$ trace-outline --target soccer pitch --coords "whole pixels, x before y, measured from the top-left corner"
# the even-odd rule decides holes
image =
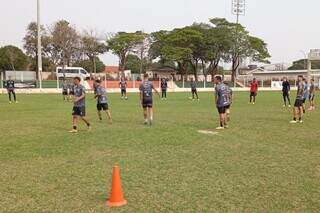
[[[114,122],[111,126],[106,121],[98,122],[93,94],[86,97],[87,113],[93,128],[91,132],[87,132],[85,126],[81,123],[78,134],[74,135],[67,132],[71,129],[71,103],[63,102],[61,95],[18,95],[19,104],[8,104],[6,95],[0,95],[0,171],[0,211],[7,212],[195,212],[240,212],[281,212],[285,211],[308,212],[317,212],[320,208],[320,156],[319,109],[306,115],[303,124],[288,124],[292,118],[291,109],[282,108],[282,95],[278,92],[260,92],[255,105],[248,105],[248,92],[237,92],[235,96],[229,130],[220,131],[215,135],[200,134],[198,130],[213,130],[218,124],[218,114],[213,102],[213,93],[200,93],[200,102],[188,100],[189,93],[169,93],[168,101],[162,101],[155,97],[155,121],[152,127],[144,126],[137,94],[129,94],[129,101],[121,101],[118,94],[110,94],[109,98]],[[128,205],[117,209],[109,209],[105,204],[111,185],[111,173],[113,165],[119,165],[121,169],[122,184]]]

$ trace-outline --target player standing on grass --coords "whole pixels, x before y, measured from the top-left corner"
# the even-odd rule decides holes
[[[307,100],[309,96],[308,83],[307,79],[303,78],[304,87],[303,102],[303,113],[306,113],[306,100]]]
[[[282,86],[282,90],[284,103],[283,107],[286,107],[287,105],[287,100],[289,105],[287,106],[291,107],[290,94],[290,89],[291,91],[290,84],[285,76],[285,78],[284,78],[283,79]]]
[[[221,76],[215,76],[214,81],[215,85],[216,83],[215,90],[215,101],[219,115],[219,118],[220,126],[215,129],[220,130],[222,130],[229,127],[227,125],[226,114],[226,107],[230,105],[230,101],[229,98],[230,96],[229,91],[230,93],[228,86],[225,85],[222,81],[222,80]]]
[[[302,74],[298,76],[297,89],[297,94],[294,106],[293,113],[293,120],[289,122],[294,124],[300,122],[298,123],[303,123],[302,116],[303,118],[303,107],[304,91],[305,87]],[[297,122],[297,117],[300,120],[298,121]]]
[[[102,116],[101,111],[103,110],[106,114],[110,124],[112,123],[112,119],[107,99],[106,92],[105,88],[101,86],[101,80],[96,80],[96,89],[95,98],[97,98],[97,108],[99,120],[102,121]]]
[[[167,90],[168,86],[167,81],[165,78],[162,78],[161,81],[161,85],[162,97],[161,95],[162,99],[162,100],[166,100],[167,98]]]
[[[139,88],[140,92],[140,100],[143,108],[144,122],[145,125],[149,123],[149,125],[152,125],[153,119],[153,97],[152,90],[154,90],[158,95],[160,99],[160,95],[159,93],[154,86],[153,83],[148,80],[148,74],[144,74],[144,80],[142,84],[141,84]]]
[[[122,77],[119,83],[119,86],[121,90],[121,99],[125,99],[126,100],[128,99],[127,94],[127,89],[126,91],[127,87],[127,83],[124,77]]]
[[[197,85],[196,80],[195,82],[193,78],[191,78],[191,88],[192,96],[192,100],[195,100],[195,95],[198,101],[199,101],[199,99],[197,91]]]
[[[68,85],[69,93],[69,100],[72,100],[74,95],[74,85],[71,81]]]
[[[63,80],[62,87],[62,91],[63,99],[64,101],[68,100],[68,85],[66,81],[67,80]]]
[[[88,128],[88,130],[91,130],[91,128],[90,124],[86,118],[85,99],[86,94],[84,86],[80,84],[81,80],[79,77],[75,77],[74,80],[74,98],[73,102],[74,102],[73,110],[72,114],[73,118],[73,129],[70,131],[68,132],[72,133],[76,133],[78,132],[77,128],[79,117],[85,122]]]
[[[310,106],[309,109],[310,111],[315,110],[315,100],[314,102],[315,94],[316,90],[314,82],[314,79],[311,79],[310,83],[309,94],[309,102]]]
[[[14,101],[15,103],[19,103],[18,102],[16,98],[15,87],[15,81],[12,80],[10,76],[9,75],[9,79],[6,82],[6,87],[9,97],[9,101],[10,105],[12,103],[12,99],[11,95],[13,95]]]
[[[231,88],[230,87],[227,82],[224,82],[224,83],[227,88],[227,92],[229,99],[230,104],[225,107],[226,109],[226,119],[228,123],[231,119],[230,116],[231,118],[231,107],[233,96],[233,92]]]
[[[258,90],[258,84],[256,78],[253,78],[253,80],[251,84],[250,85],[250,101],[249,103],[255,104],[256,100],[256,98]]]

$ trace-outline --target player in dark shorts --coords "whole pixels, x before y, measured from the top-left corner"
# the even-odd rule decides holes
[[[303,78],[304,86],[303,102],[303,113],[306,113],[306,100],[307,100],[309,96],[309,93],[308,86],[309,88],[308,84],[308,80],[305,78]]]
[[[128,99],[127,94],[127,83],[124,77],[122,77],[119,83],[119,86],[121,90],[121,99],[125,99],[126,100]]]
[[[167,81],[165,78],[162,78],[161,81],[161,89],[162,95],[161,93],[162,100],[166,100],[167,98],[167,90],[168,86]]]
[[[97,80],[101,80],[99,78],[95,80],[94,80],[93,84],[93,88],[94,94],[96,94],[97,88]]]
[[[282,91],[284,104],[283,107],[286,107],[287,105],[287,100],[288,102],[288,106],[291,107],[290,93],[291,87],[290,89],[290,84],[287,79],[286,77],[283,78],[282,87]]]
[[[158,95],[160,99],[160,95],[159,93],[154,86],[153,83],[148,80],[148,74],[144,74],[144,80],[142,84],[141,84],[139,88],[140,92],[140,100],[143,108],[144,122],[145,125],[149,123],[151,125],[152,125],[153,119],[153,97],[152,90],[154,90]]]
[[[298,76],[297,85],[297,94],[294,106],[293,113],[293,120],[289,122],[294,124],[300,122],[298,123],[303,123],[302,119],[303,115],[303,107],[304,91],[305,87],[302,74]],[[299,119],[297,122],[297,118]]]
[[[258,84],[256,79],[255,77],[250,85],[250,99],[249,103],[255,104],[256,100],[256,98],[258,90]]]
[[[75,77],[74,80],[74,98],[73,100],[74,104],[72,113],[73,119],[73,129],[70,131],[68,132],[73,133],[78,133],[77,126],[79,118],[85,122],[88,128],[88,130],[91,130],[91,126],[87,119],[86,118],[85,97],[86,95],[85,88],[84,86],[80,84],[81,80],[79,77]]]
[[[103,110],[106,114],[110,124],[112,124],[112,119],[107,99],[106,92],[105,88],[101,86],[101,80],[96,80],[96,89],[95,98],[97,98],[97,108],[99,120],[102,121],[102,116],[101,111]]]
[[[228,123],[231,119],[230,116],[231,118],[231,108],[233,96],[233,92],[231,88],[230,87],[227,82],[224,82],[224,83],[227,88],[227,93],[229,97],[229,100],[230,104],[225,107],[226,109],[226,119]]]
[[[229,127],[227,125],[226,114],[226,109],[229,105],[230,107],[230,98],[229,100],[230,94],[229,87],[225,85],[222,81],[222,80],[221,76],[215,76],[214,81],[215,85],[216,83],[215,90],[215,101],[219,115],[219,118],[220,126],[215,129],[220,130],[222,130]]]
[[[195,79],[191,78],[191,83],[190,83],[192,95],[192,100],[195,100],[195,96],[198,101],[199,101],[199,99],[197,91],[197,82],[193,80]]]
[[[72,100],[74,95],[74,83],[70,82],[68,85],[68,89],[69,93],[68,91],[69,99],[70,100]]]
[[[9,98],[9,102],[11,105],[12,101],[12,97],[11,97],[13,94],[14,101],[15,103],[19,103],[18,102],[16,98],[15,87],[15,81],[12,80],[10,76],[9,78],[6,82],[6,87],[8,94]]]
[[[310,106],[309,109],[310,111],[315,110],[315,99],[314,101],[315,96],[316,88],[315,89],[314,79],[311,79],[310,83],[309,94],[309,102]]]
[[[69,88],[67,83],[66,80],[63,80],[62,87],[62,91],[63,99],[64,101],[68,101],[68,88]]]

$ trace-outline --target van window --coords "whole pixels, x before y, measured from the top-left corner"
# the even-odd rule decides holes
[[[84,70],[81,70],[81,73],[85,75],[88,73]]]

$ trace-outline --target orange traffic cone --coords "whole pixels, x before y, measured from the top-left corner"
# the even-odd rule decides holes
[[[124,199],[123,192],[121,184],[120,175],[120,170],[118,166],[114,166],[113,169],[112,186],[110,194],[109,200],[107,200],[107,205],[110,207],[119,207],[127,204],[127,201]]]

